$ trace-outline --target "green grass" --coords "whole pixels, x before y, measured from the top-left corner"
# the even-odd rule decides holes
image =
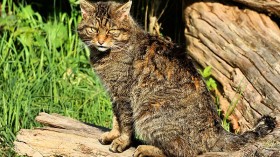
[[[13,142],[17,132],[22,128],[32,128],[40,125],[33,120],[39,112],[57,113],[75,118],[82,121],[108,127],[111,125],[111,107],[109,99],[100,82],[91,69],[88,60],[88,51],[81,42],[78,37],[76,32],[77,24],[81,18],[79,14],[75,9],[69,16],[65,13],[56,13],[55,18],[51,18],[46,21],[42,19],[41,15],[33,11],[29,5],[23,5],[17,6],[13,4],[11,0],[4,0],[2,4],[0,23],[0,127],[0,156],[15,156],[12,150]],[[76,4],[72,2],[74,8]]]

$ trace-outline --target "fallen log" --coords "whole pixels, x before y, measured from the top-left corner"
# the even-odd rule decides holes
[[[120,154],[113,153],[109,151],[109,146],[101,145],[98,140],[102,133],[107,130],[103,128],[91,126],[68,117],[60,116],[62,115],[54,114],[40,113],[35,120],[46,126],[41,128],[29,129],[22,129],[18,134],[14,143],[15,147],[15,151],[20,155],[24,155],[34,157],[52,156],[75,157],[117,157],[132,156],[134,149],[133,147]]]
[[[80,157],[131,157],[135,149],[132,147],[122,153],[113,153],[109,151],[109,146],[105,146],[100,144],[97,139],[101,135],[103,131],[107,131],[107,129],[85,124],[74,119],[55,114],[40,113],[36,118],[36,120],[45,126],[41,128],[29,129],[22,129],[18,134],[14,143],[16,152],[20,155],[24,155],[32,157],[48,157],[52,156],[73,157],[79,156]],[[275,155],[280,155],[280,128],[278,124],[276,129],[272,133],[256,142],[257,143],[250,143],[240,150],[235,152],[209,152],[199,156],[202,157],[215,157],[219,156],[228,157],[246,157],[249,155],[255,156],[257,155],[269,157]],[[280,115],[274,115],[279,123]]]

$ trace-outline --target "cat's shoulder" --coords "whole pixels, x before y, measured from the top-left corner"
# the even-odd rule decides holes
[[[156,54],[165,56],[169,58],[185,58],[186,56],[186,52],[184,48],[178,44],[174,43],[169,37],[165,37],[157,35],[153,35],[149,34],[147,36],[147,40],[146,44],[147,52],[151,52]]]

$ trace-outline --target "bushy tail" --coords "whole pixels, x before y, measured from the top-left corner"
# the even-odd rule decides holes
[[[241,135],[242,136],[249,141],[259,139],[257,138],[263,137],[273,131],[273,130],[276,126],[277,125],[276,118],[271,117],[271,116],[266,115],[259,119],[258,121],[254,128],[250,131],[248,131]]]
[[[225,135],[217,141],[216,145],[215,145],[211,151],[234,151],[238,150],[243,147],[243,146],[249,142],[253,142],[266,135],[273,131],[273,130],[276,126],[276,118],[271,117],[266,115],[259,119],[257,123],[253,129],[249,131],[247,131],[240,135],[237,135],[224,131]]]
[[[254,128],[253,130],[257,135],[258,137],[262,137],[273,131],[273,130],[276,126],[277,125],[276,118],[271,117],[271,116],[266,115],[264,116],[260,119],[258,120],[257,124]]]

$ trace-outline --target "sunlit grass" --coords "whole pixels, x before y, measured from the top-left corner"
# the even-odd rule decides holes
[[[0,156],[13,156],[13,152],[10,149],[17,133],[22,128],[32,128],[40,125],[34,121],[36,115],[40,112],[57,113],[75,118],[82,121],[108,127],[110,127],[111,111],[109,99],[99,81],[92,71],[88,62],[88,51],[80,41],[75,30],[80,17],[77,11],[72,11],[71,15],[64,13],[58,13],[56,17],[44,22],[39,14],[33,11],[29,5],[16,6],[11,3],[13,2],[9,0],[2,3],[6,9],[1,11],[0,26],[0,117],[0,140],[1,144],[0,149]]]

